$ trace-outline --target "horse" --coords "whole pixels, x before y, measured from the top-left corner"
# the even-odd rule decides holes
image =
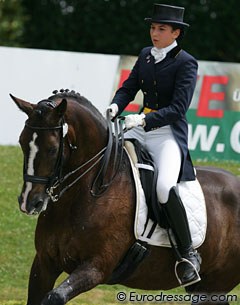
[[[101,284],[111,284],[112,274],[136,240],[133,231],[136,193],[129,159],[124,149],[117,167],[118,151],[108,150],[110,133],[108,122],[92,103],[75,91],[62,90],[54,91],[52,96],[35,104],[10,95],[18,107],[28,116],[19,138],[19,142],[24,156],[23,173],[23,186],[18,200],[21,211],[29,215],[38,215],[35,236],[36,255],[33,261],[29,278],[28,293],[28,305],[66,304],[71,299]],[[197,167],[196,172],[205,197],[208,223],[205,241],[198,250],[202,258],[200,275],[202,280],[186,289],[193,296],[227,295],[240,282],[240,179],[230,173],[217,168]],[[174,273],[175,258],[172,249],[148,245],[148,254],[135,269],[126,277],[121,278],[118,283],[127,287],[148,290],[168,290],[179,286]],[[213,300],[206,297],[200,304],[229,304],[227,299]],[[54,288],[56,280],[62,272],[68,273],[67,278]]]

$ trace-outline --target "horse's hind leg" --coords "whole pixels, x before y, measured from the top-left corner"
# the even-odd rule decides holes
[[[28,294],[28,300],[27,305],[40,305],[42,300],[47,293],[48,292],[52,289],[57,278],[60,274],[60,272],[57,272],[54,268],[52,263],[47,264],[40,261],[37,255],[36,255],[33,262],[29,279]]]
[[[73,272],[69,276],[69,277],[58,286],[47,294],[41,304],[44,305],[63,305],[71,299],[83,292],[87,291],[102,283],[103,279],[103,272],[100,272],[96,267],[91,264],[86,264],[80,266]]]

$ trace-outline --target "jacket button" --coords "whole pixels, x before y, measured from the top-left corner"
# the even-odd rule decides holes
[[[147,92],[143,92],[144,95],[147,95]]]

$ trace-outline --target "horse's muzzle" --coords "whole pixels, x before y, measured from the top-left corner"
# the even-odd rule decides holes
[[[39,194],[35,194],[31,199],[29,195],[28,198],[23,198],[25,197],[21,194],[18,198],[19,205],[22,212],[27,214],[30,215],[37,215],[46,210],[49,199],[48,196],[43,196]]]

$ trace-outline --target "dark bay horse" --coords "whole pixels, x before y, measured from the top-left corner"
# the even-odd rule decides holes
[[[124,152],[119,169],[114,170],[114,156],[109,155],[109,165],[104,176],[111,177],[110,185],[101,193],[95,192],[94,188],[106,151],[109,139],[109,132],[107,122],[94,106],[78,93],[62,90],[36,105],[11,96],[17,105],[28,117],[20,137],[20,143],[24,157],[24,183],[19,199],[20,209],[28,215],[39,214],[35,237],[36,255],[32,265],[29,282],[28,305],[64,304],[76,296],[101,284],[107,284],[114,270],[135,241],[133,229],[135,210],[135,188],[128,158]],[[240,281],[240,182],[238,178],[224,170],[200,167],[197,171],[197,176],[203,189],[206,201],[208,222],[206,238],[199,250],[202,257],[201,274],[201,281],[190,287],[188,291],[195,295],[228,294]],[[150,290],[167,290],[178,286],[174,271],[175,260],[172,250],[168,248],[149,246],[149,254],[128,278],[122,280],[118,283],[129,287]],[[55,281],[63,271],[70,275],[54,289]],[[215,299],[211,304],[228,304],[227,300],[219,302]],[[208,304],[209,299],[201,304]]]

